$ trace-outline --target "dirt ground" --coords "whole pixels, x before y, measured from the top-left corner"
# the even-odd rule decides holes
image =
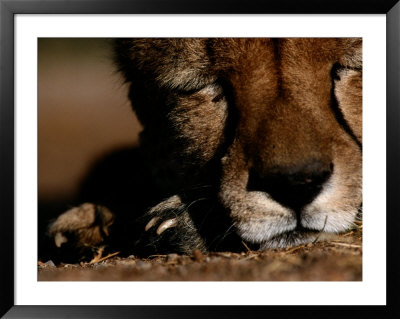
[[[285,249],[278,249],[263,251],[248,251],[240,254],[227,252],[223,252],[203,254],[195,250],[191,256],[173,254],[165,255],[156,255],[143,259],[132,256],[125,258],[118,257],[118,252],[105,256],[98,255],[89,263],[55,265],[52,261],[38,261],[38,281],[45,281],[362,281],[362,224],[358,223],[354,229],[344,234],[336,236],[328,241],[322,241]]]

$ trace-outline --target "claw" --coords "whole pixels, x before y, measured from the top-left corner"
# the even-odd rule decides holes
[[[63,236],[61,232],[57,232],[54,238],[55,244],[58,248],[60,248],[62,244],[68,242],[68,239],[64,236]]]
[[[177,221],[174,217],[173,219],[169,219],[161,223],[156,232],[157,234],[158,235],[162,235],[160,234],[166,230],[166,229],[177,226]]]
[[[147,231],[151,228],[158,222],[160,218],[158,217],[153,217],[147,224],[145,227],[145,231]]]
[[[105,235],[108,236],[109,236],[109,233],[108,226],[103,226],[102,229]]]

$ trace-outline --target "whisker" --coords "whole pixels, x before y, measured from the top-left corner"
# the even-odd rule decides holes
[[[186,208],[188,209],[196,203],[201,201],[210,200],[212,199],[208,197],[202,197],[204,198],[200,198],[191,202]]]
[[[317,242],[321,235],[324,231],[327,223],[328,215],[326,215],[323,227],[316,237],[312,243],[313,244],[315,244]]]
[[[196,190],[194,189],[199,189],[210,188],[214,187],[214,185],[200,184],[196,185],[192,185],[189,189]]]
[[[212,244],[218,245],[219,243],[223,242],[226,237],[231,234],[234,233],[234,224],[231,224],[229,228],[222,234],[214,239],[211,243]]]

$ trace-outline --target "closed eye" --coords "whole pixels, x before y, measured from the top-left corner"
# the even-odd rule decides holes
[[[208,85],[197,92],[195,93],[205,94],[209,96],[211,100],[212,103],[217,103],[221,101],[225,98],[225,95],[222,87],[218,82],[214,82],[213,84]]]
[[[340,63],[335,63],[332,67],[331,72],[331,76],[333,80],[340,80],[341,78],[341,72],[348,70],[351,70],[359,72],[363,71],[361,67],[353,67],[341,65]]]
[[[222,93],[221,93],[217,95],[212,99],[213,104],[214,103],[216,103],[220,101],[224,98],[224,94]]]
[[[356,68],[343,66],[337,63],[335,63],[332,68],[331,73],[332,84],[331,89],[331,108],[335,116],[337,121],[347,133],[351,137],[362,151],[362,144],[357,138],[353,130],[350,126],[345,117],[341,108],[340,108],[338,100],[335,93],[335,83],[341,81],[341,75],[343,76],[345,72],[350,70],[360,72],[363,70],[360,68]]]

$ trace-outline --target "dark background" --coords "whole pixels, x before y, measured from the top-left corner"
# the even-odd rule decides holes
[[[112,39],[92,38],[40,38],[38,42],[38,214],[39,256],[43,238],[50,221],[79,201],[77,197],[81,184],[95,162],[113,151],[138,145],[138,134],[141,129],[127,97],[127,86],[113,64]]]

